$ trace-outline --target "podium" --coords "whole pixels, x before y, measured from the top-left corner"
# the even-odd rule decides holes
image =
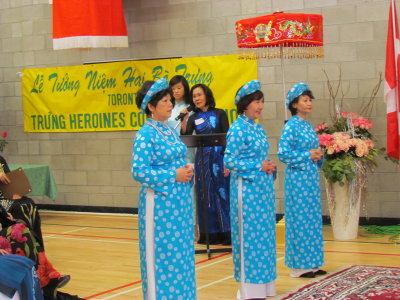
[[[203,156],[203,147],[226,146],[226,133],[220,133],[216,134],[212,134],[190,135],[181,135],[180,137],[183,143],[189,148],[198,148],[200,152],[200,164],[203,169],[204,167]],[[215,253],[232,252],[232,248],[226,248],[210,249],[210,243],[209,236],[207,203],[209,203],[205,197],[207,197],[207,193],[203,192],[202,197],[203,210],[205,219],[205,228],[206,246],[206,250],[196,250],[195,253],[198,254],[203,253],[207,253],[208,259],[212,258],[211,257],[211,253]],[[203,191],[205,191],[205,185],[204,168],[201,172],[201,177],[200,179]]]

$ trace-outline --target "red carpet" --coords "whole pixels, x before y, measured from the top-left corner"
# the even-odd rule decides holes
[[[377,300],[395,299],[400,300],[400,268],[388,267],[366,266],[352,266],[328,276],[321,280],[307,285],[281,299],[294,300],[337,300],[364,300],[368,299]]]

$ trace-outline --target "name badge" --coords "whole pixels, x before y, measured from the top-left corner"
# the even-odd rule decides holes
[[[206,121],[202,118],[197,119],[195,121],[195,125],[199,125],[205,122]]]

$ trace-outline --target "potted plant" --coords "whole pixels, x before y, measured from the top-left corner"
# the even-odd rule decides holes
[[[341,88],[341,72],[335,88],[325,72],[330,96],[331,120],[318,125],[315,129],[320,141],[320,145],[324,152],[324,162],[322,168],[325,180],[328,204],[334,238],[339,239],[353,239],[357,237],[361,204],[366,201],[367,173],[373,171],[376,165],[377,157],[384,152],[384,148],[377,148],[373,140],[373,134],[369,131],[373,128],[373,124],[367,117],[371,112],[375,98],[382,81],[381,75],[378,84],[374,87],[369,100],[362,107],[359,113],[343,111],[344,92],[341,92],[342,98],[338,102],[337,97]]]

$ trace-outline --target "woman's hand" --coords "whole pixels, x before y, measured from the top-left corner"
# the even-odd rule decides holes
[[[23,197],[17,194],[13,194],[12,199],[13,200],[18,200],[22,198]]]
[[[4,255],[11,254],[9,252],[4,249],[0,249],[0,255]]]
[[[184,165],[186,166],[176,169],[176,181],[181,182],[187,182],[191,180],[193,176],[194,172],[192,167],[188,165]]]
[[[9,219],[11,221],[15,221],[15,220],[12,215],[8,212],[7,213],[8,217],[6,218]]]
[[[179,112],[185,114],[185,116],[186,118],[189,114],[189,110],[188,112],[187,108],[185,108]]]
[[[229,169],[228,169],[224,167],[224,177],[225,177],[229,176],[230,172]]]
[[[312,149],[310,150],[311,154],[311,160],[314,162],[319,161],[322,157],[323,153],[322,153],[321,149],[317,148],[319,149]]]
[[[182,134],[186,133],[187,127],[187,125],[188,115],[187,115],[182,119],[181,124],[181,133],[184,133]]]
[[[6,184],[10,183],[10,179],[9,178],[4,172],[0,172],[0,182],[1,182],[5,184]]]
[[[271,174],[276,171],[276,168],[278,166],[274,163],[270,161],[266,160],[265,160],[263,161],[262,162],[262,166],[261,171],[268,173],[266,174]]]

